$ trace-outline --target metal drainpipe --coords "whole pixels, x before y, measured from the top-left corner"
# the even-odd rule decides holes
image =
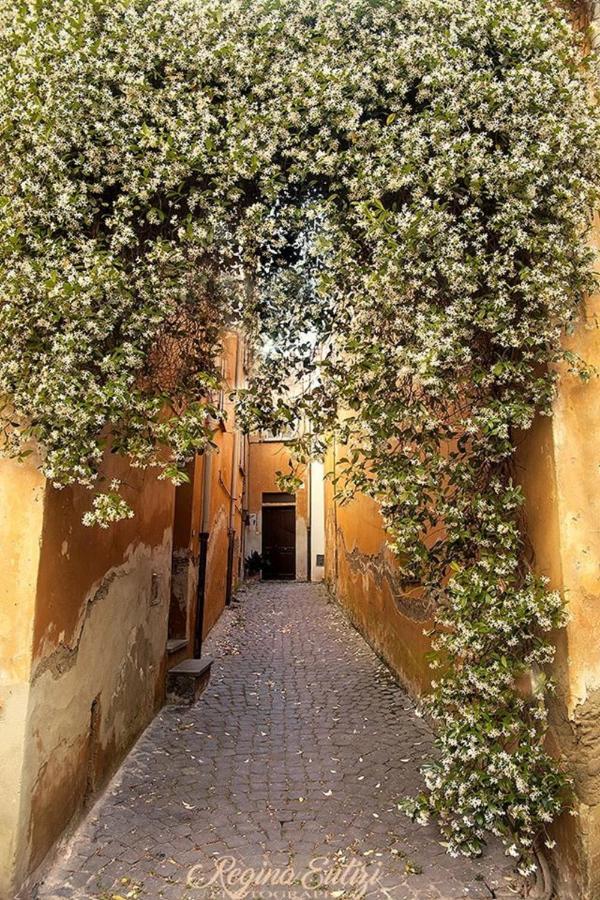
[[[307,544],[307,581],[311,583],[312,577],[312,542],[311,538],[312,526],[312,465],[310,460],[307,465],[307,479],[308,503]]]
[[[339,568],[338,557],[339,553],[338,540],[338,512],[337,501],[335,498],[335,492],[337,489],[336,475],[337,477],[337,442],[334,435],[333,442],[333,477],[334,493],[333,500],[334,532],[334,575],[335,583],[334,590],[338,591]]]
[[[246,532],[247,528],[246,518],[249,508],[248,486],[249,476],[249,441],[247,435],[242,435],[242,448],[244,475],[242,498],[242,512],[241,535],[241,550],[240,552],[242,564],[242,571],[245,577],[244,561],[246,556],[247,536]]]
[[[199,534],[199,554],[198,577],[195,628],[194,633],[194,657],[198,659],[201,657],[202,649],[205,605],[207,557],[209,536],[212,477],[212,452],[205,451],[203,458],[202,508],[201,530]]]
[[[233,572],[235,541],[235,507],[236,475],[239,468],[239,434],[236,423],[234,426],[229,498],[230,502],[228,532],[228,547],[226,593],[225,602],[227,606],[232,602]],[[234,383],[235,390],[239,387],[239,382],[241,363],[241,350],[242,342],[238,332],[237,338]]]

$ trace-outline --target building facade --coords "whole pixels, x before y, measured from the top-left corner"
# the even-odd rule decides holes
[[[262,435],[251,435],[248,447],[248,490],[245,549],[246,558],[254,553],[259,555],[262,563],[261,577],[265,579],[284,580],[321,581],[325,573],[324,494],[324,467],[322,463],[313,462],[301,469],[301,485],[295,494],[283,493],[278,486],[277,474],[290,472],[290,456],[287,441],[279,436],[274,438]]]

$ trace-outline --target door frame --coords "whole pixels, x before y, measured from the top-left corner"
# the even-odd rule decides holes
[[[265,578],[263,571],[263,579],[270,581],[284,580],[289,581],[295,581],[297,577],[297,517],[296,513],[297,505],[295,501],[293,502],[263,502],[261,505],[261,552],[264,558],[265,515],[265,511],[274,509],[283,510],[293,510],[294,559],[293,568],[293,575],[288,578],[280,578],[276,577],[270,578]]]

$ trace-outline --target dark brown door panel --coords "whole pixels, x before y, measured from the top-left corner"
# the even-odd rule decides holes
[[[262,514],[262,553],[264,561],[263,578],[268,579],[286,579],[293,580],[296,576],[296,513],[295,506],[278,506],[274,507],[263,507]]]

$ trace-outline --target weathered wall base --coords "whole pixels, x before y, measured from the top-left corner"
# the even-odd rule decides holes
[[[376,503],[363,495],[346,505],[341,506],[334,503],[332,481],[326,481],[326,556],[325,577],[332,592],[345,609],[354,625],[397,675],[413,695],[418,695],[428,688],[430,673],[425,657],[430,648],[429,640],[423,634],[430,622],[432,611],[428,602],[419,596],[410,597],[403,595],[399,587],[394,559],[386,544],[386,537]],[[328,461],[329,471],[334,469],[333,454]]]
[[[173,488],[149,474],[128,470],[112,461],[109,477],[122,477],[129,487],[136,518],[105,531],[84,528],[80,520],[90,498],[84,490],[72,489],[58,492],[45,483],[33,465],[18,466],[0,461],[0,496],[10,502],[9,489],[15,494],[12,507],[1,505],[0,547],[14,547],[15,555],[0,593],[0,650],[4,699],[0,714],[0,791],[11,800],[8,810],[0,812],[0,898],[12,898],[27,876],[40,865],[67,825],[81,811],[89,797],[102,786],[163,702],[172,543]],[[13,663],[9,649],[11,638],[18,649]]]

